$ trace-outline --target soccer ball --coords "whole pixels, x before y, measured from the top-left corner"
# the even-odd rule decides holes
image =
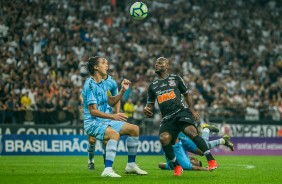
[[[144,20],[142,19],[146,18],[148,12],[148,8],[147,7],[144,3],[140,2],[136,2],[131,6],[130,11],[130,13],[131,17],[135,20]]]

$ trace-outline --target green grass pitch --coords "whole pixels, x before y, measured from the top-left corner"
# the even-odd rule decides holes
[[[102,156],[95,156],[95,170],[90,172],[87,168],[87,156],[0,156],[0,184],[13,184],[34,183],[39,184],[48,183],[69,184],[73,183],[90,184],[110,183],[127,184],[137,183],[144,184],[150,184],[159,183],[163,184],[178,183],[200,184],[204,183],[213,184],[241,184],[245,183],[252,184],[282,184],[282,156],[216,156],[219,165],[218,169],[212,172],[196,171],[186,171],[179,177],[172,176],[173,171],[166,171],[158,169],[157,164],[165,160],[163,156],[138,156],[137,161],[141,168],[148,171],[149,175],[145,176],[127,175],[123,172],[127,161],[127,156],[117,156],[114,165],[114,170],[123,177],[119,178],[103,178],[100,176],[103,168]],[[205,164],[207,163],[204,157],[197,157]]]

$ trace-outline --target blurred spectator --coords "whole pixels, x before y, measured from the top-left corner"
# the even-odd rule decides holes
[[[133,122],[134,105],[131,98],[130,97],[126,103],[125,103],[123,108],[124,112],[128,117],[128,122],[131,122],[129,123]]]
[[[258,109],[254,106],[255,105],[249,104],[246,109],[245,120],[255,121],[259,120],[259,113]]]
[[[68,100],[67,107],[68,112],[68,116],[70,120],[71,124],[76,125],[78,120],[79,112],[79,101],[77,96],[75,95],[77,94],[73,94],[70,100]]]
[[[231,128],[230,125],[227,124],[225,120],[224,122],[223,120],[222,125],[220,129],[220,133],[223,137],[223,135],[227,135],[231,136],[232,134]]]
[[[135,123],[133,124],[139,125],[141,124],[143,117],[143,113],[144,105],[140,103],[142,102],[140,101],[139,100],[135,106],[134,104],[134,108],[133,117]]]
[[[200,91],[195,99],[195,106],[199,109],[201,114],[210,118],[229,118],[253,120],[278,120],[278,111],[282,117],[282,78],[281,9],[281,2],[277,0],[267,1],[244,1],[240,0],[218,1],[194,1],[190,0],[144,1],[150,9],[150,15],[140,26],[140,22],[133,21],[129,16],[128,11],[131,1],[106,1],[102,3],[98,0],[84,1],[50,1],[46,0],[34,1],[25,0],[15,3],[11,1],[1,1],[0,17],[0,60],[0,97],[0,101],[6,106],[5,123],[11,123],[14,116],[20,121],[18,102],[12,103],[10,98],[11,94],[19,96],[29,90],[29,94],[36,123],[47,123],[40,115],[46,111],[43,101],[48,97],[62,100],[66,102],[79,95],[79,90],[88,73],[85,67],[88,56],[98,55],[108,58],[110,64],[108,72],[118,80],[126,78],[132,81],[132,86],[124,96],[123,105],[130,97],[134,103],[140,100],[144,105],[148,81],[154,80],[154,71],[151,67],[156,59],[161,56],[168,57],[173,64],[170,72],[183,76],[184,81],[193,90]],[[69,110],[70,116],[77,119],[77,110]]]
[[[58,102],[57,106],[56,107],[57,119],[56,119],[59,124],[64,123],[68,121],[68,108],[66,104],[63,99],[60,99]]]
[[[55,118],[56,101],[55,97],[54,99],[50,97],[48,97],[45,102],[44,105],[44,118],[47,124],[54,124],[56,123]]]
[[[282,137],[282,127],[281,125],[278,129],[277,133],[277,137]]]
[[[5,121],[5,112],[7,109],[6,105],[2,103],[4,102],[0,101],[0,123],[4,123]]]
[[[31,92],[28,91],[27,90],[21,98],[20,101],[21,105],[24,109],[29,110],[32,102],[30,98],[29,97],[29,93]]]

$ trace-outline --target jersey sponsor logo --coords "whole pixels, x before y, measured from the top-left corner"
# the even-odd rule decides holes
[[[154,81],[153,84],[159,83],[158,82],[158,81]]]
[[[176,86],[176,84],[174,80],[169,80],[168,83],[169,81],[169,86]]]
[[[176,98],[176,93],[175,95],[174,91],[170,91],[172,92],[161,94],[163,95],[159,95],[157,98],[159,103],[160,104],[166,101]]]
[[[159,87],[164,87],[168,85],[164,83]]]

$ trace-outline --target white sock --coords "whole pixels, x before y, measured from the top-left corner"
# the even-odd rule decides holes
[[[131,167],[135,166],[135,162],[130,162],[132,163],[127,163],[128,168],[129,167]]]

